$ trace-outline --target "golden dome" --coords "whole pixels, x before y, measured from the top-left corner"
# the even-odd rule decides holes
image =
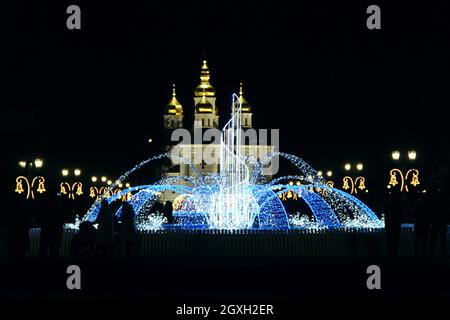
[[[245,99],[243,95],[243,86],[242,82],[240,82],[239,97],[239,101],[241,104],[241,112],[244,113],[249,113],[251,112],[251,108],[249,104]]]
[[[182,106],[178,101],[176,97],[176,89],[175,84],[173,84],[173,88],[172,97],[168,104],[166,105],[165,114],[170,115],[183,115],[183,110]]]
[[[201,82],[200,83],[196,88],[194,93],[196,97],[200,97],[204,95],[208,96],[209,97],[214,97],[216,94],[215,88],[210,84],[210,72],[207,64],[207,60],[203,60],[203,64],[201,68],[200,78]]]
[[[206,97],[206,93],[202,93],[202,97],[198,104],[195,107],[195,113],[211,113],[213,112],[213,108],[212,104],[208,101]]]

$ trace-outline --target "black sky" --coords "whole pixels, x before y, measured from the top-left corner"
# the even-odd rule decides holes
[[[420,5],[404,1],[388,4],[379,3],[382,11],[382,30],[371,31],[366,28],[366,9],[370,2],[346,3],[339,1],[288,4],[277,1],[233,1],[177,4],[166,1],[102,2],[83,1],[56,3],[40,2],[17,2],[7,11],[6,66],[1,122],[5,167],[16,165],[18,159],[40,155],[51,160],[54,166],[76,165],[119,173],[154,152],[146,142],[149,136],[158,141],[162,123],[161,111],[170,98],[172,81],[176,82],[179,99],[185,110],[187,125],[191,125],[193,113],[193,90],[198,83],[203,50],[207,52],[213,83],[217,90],[222,124],[228,112],[231,93],[237,90],[240,79],[244,81],[246,96],[254,111],[254,125],[259,128],[281,128],[281,150],[302,156],[317,167],[339,167],[345,160],[372,162],[387,161],[392,148],[417,149],[424,162],[439,159],[448,148],[449,66],[450,49],[449,6],[448,1],[435,1]],[[77,3],[82,9],[82,30],[69,32],[66,27],[66,6]]]

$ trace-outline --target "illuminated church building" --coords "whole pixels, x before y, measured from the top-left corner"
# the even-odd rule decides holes
[[[206,129],[215,128],[220,130],[222,127],[219,123],[219,110],[216,104],[216,91],[211,82],[211,74],[206,60],[203,60],[200,75],[200,84],[194,89],[194,122],[193,126],[186,127],[183,121],[184,115],[184,111],[183,107],[177,98],[175,84],[173,86],[172,93],[172,97],[164,109],[164,128],[169,137],[175,129],[183,128],[189,130],[193,139],[196,130],[202,132]],[[176,152],[173,145],[168,145],[166,150],[172,152],[187,159],[194,164],[198,171],[203,174],[219,173],[220,168],[217,160],[213,163],[207,163],[202,156],[207,146],[210,153],[217,156],[219,155],[219,140],[212,144],[208,142],[197,144],[178,144]],[[252,109],[250,105],[244,97],[242,83],[240,83],[239,94],[239,100],[242,105],[241,125],[244,132],[249,129],[253,129],[252,116]],[[252,155],[257,159],[261,158],[275,150],[275,146],[269,145],[261,145],[262,141],[258,141],[258,145],[251,145],[247,143],[241,147],[241,153],[247,156]],[[180,163],[179,165],[175,165],[165,173],[165,177],[184,176],[195,177],[196,173],[188,164]],[[165,191],[162,200],[172,200],[176,195],[170,195]],[[225,108],[230,108],[231,102]],[[270,179],[269,174],[266,178]]]

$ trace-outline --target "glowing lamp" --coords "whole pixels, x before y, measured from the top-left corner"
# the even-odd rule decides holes
[[[43,160],[38,158],[36,160],[35,158],[34,164],[36,168],[41,168],[43,165]]]
[[[396,161],[400,159],[400,152],[396,150],[397,151],[393,151],[391,155],[393,160],[397,160]]]

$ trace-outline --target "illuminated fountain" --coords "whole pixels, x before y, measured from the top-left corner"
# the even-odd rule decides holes
[[[251,165],[248,157],[241,154],[241,103],[237,96],[233,94],[232,116],[221,132],[220,151],[220,173],[214,174],[202,175],[189,160],[170,153],[164,154],[145,160],[121,176],[116,183],[121,183],[153,161],[166,157],[180,161],[192,167],[197,177],[180,176],[164,178],[156,183],[131,187],[114,194],[110,193],[98,198],[85,216],[84,220],[94,221],[100,208],[100,202],[104,197],[110,203],[126,198],[136,212],[138,229],[259,229],[286,230],[293,228],[383,228],[384,224],[369,207],[351,195],[327,185],[322,177],[317,174],[316,170],[303,160],[293,155],[277,152],[268,155]],[[263,167],[270,163],[274,157],[282,157],[292,162],[299,171],[297,175],[278,177],[267,183],[263,182]],[[180,195],[173,202],[174,223],[168,224],[160,214],[150,213],[159,197],[165,191],[172,191]],[[280,196],[287,193],[293,194],[305,202],[310,212],[310,216],[298,213],[289,218]],[[115,214],[120,216],[123,207],[119,204]],[[293,179],[299,182],[294,185],[287,182]],[[115,184],[108,187],[110,191],[114,190]]]

